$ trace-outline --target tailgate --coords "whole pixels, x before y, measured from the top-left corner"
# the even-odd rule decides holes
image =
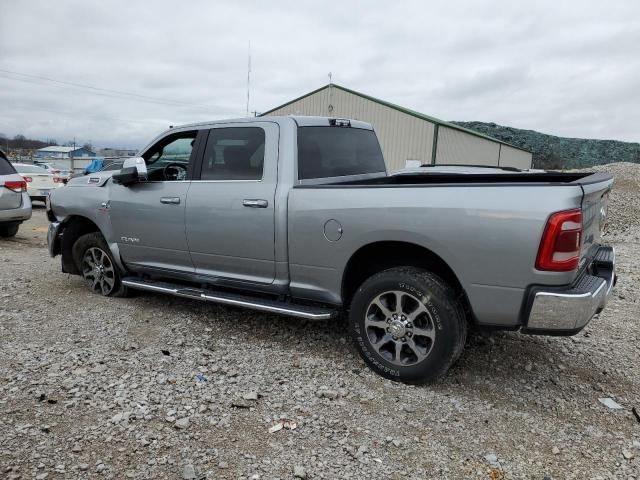
[[[4,187],[5,181],[21,181],[23,178],[16,174],[12,175],[0,175],[0,210],[6,210],[18,208],[22,205],[22,193],[16,192]]]
[[[613,184],[613,176],[602,173],[596,173],[575,182],[579,184],[583,191],[582,209],[583,219],[583,234],[580,265],[583,265],[585,261],[593,257],[600,243],[606,222],[609,193]]]
[[[47,175],[35,174],[25,174],[26,176],[30,176],[32,179],[29,186],[33,189],[51,189],[56,187],[53,181],[53,175],[45,174]]]

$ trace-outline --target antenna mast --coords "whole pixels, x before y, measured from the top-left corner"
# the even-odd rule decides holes
[[[249,115],[250,95],[250,84],[251,62],[251,57],[250,42],[249,40],[248,47],[248,54],[247,75],[247,88],[246,109],[246,117],[250,116]]]
[[[328,75],[329,80],[328,93],[329,101],[327,109],[329,114],[333,113],[334,107],[332,101],[332,90],[333,86],[332,79],[332,72],[329,72]]]

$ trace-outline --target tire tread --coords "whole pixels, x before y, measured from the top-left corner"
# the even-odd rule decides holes
[[[400,381],[413,384],[425,384],[434,383],[443,378],[456,361],[460,358],[466,342],[467,334],[467,320],[461,296],[439,276],[427,270],[409,266],[402,266],[388,269],[377,273],[368,278],[357,290],[353,298],[355,299],[362,291],[386,278],[391,274],[408,276],[428,286],[429,291],[435,296],[445,300],[441,306],[453,320],[455,345],[448,356],[438,366],[436,370],[430,371],[428,375],[422,378],[413,378],[409,380],[400,378]],[[384,376],[383,372],[377,372]]]

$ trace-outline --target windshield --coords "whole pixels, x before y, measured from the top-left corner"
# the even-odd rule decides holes
[[[43,168],[37,166],[31,165],[26,165],[16,164],[18,165],[14,165],[14,166],[19,173],[28,173],[41,174],[48,175],[48,172]]]
[[[314,127],[298,127],[298,176],[299,180],[377,173],[384,173],[386,169],[381,149],[374,131],[347,127]]]

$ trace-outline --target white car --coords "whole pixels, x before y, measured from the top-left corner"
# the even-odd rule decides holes
[[[57,183],[66,183],[70,179],[73,172],[72,170],[68,169],[61,165],[53,163],[47,162],[34,161],[34,165],[44,168],[49,173],[54,175],[54,181]]]
[[[27,188],[25,180],[17,173],[2,151],[0,151],[0,238],[7,238],[15,236],[21,223],[31,218],[32,212],[32,207],[31,202],[27,194]]]
[[[52,190],[65,185],[63,183],[54,181],[54,175],[49,173],[45,169],[35,165],[23,164],[17,163],[13,165],[18,173],[21,175],[26,182],[27,186],[27,192],[31,200],[37,200],[45,202]]]

